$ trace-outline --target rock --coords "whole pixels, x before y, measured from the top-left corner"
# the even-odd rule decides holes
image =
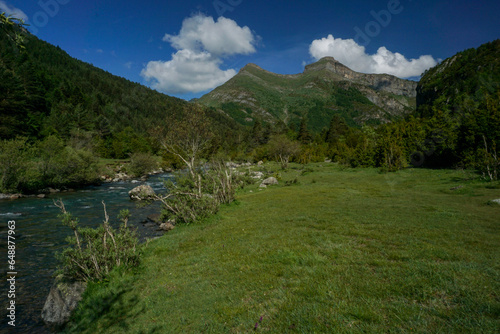
[[[259,186],[261,188],[267,188],[267,185],[263,184],[262,182]]]
[[[58,193],[61,191],[58,189],[48,188],[49,193],[54,194],[54,193]]]
[[[264,174],[263,172],[258,171],[256,172],[252,172],[252,176],[251,177],[255,179],[259,179],[263,178]]]
[[[262,161],[260,161],[256,164],[260,166],[261,165],[265,162]]]
[[[279,184],[278,180],[274,177],[270,177],[262,181],[261,186],[264,185],[266,186],[271,185],[275,185]]]
[[[82,295],[85,290],[87,284],[85,282],[75,281],[67,281],[62,276],[58,276],[55,281],[51,289],[47,298],[41,314],[42,320],[50,327],[56,329],[63,327],[69,319],[72,311],[75,309],[82,297]]]
[[[147,185],[141,185],[137,187],[136,187],[129,191],[129,193],[130,199],[135,200],[143,200],[152,199],[155,195],[155,193],[151,186]]]
[[[170,222],[167,222],[160,224],[159,229],[165,231],[169,231],[175,228],[175,226]]]
[[[44,194],[38,194],[37,197],[40,198],[44,198],[47,196]]]
[[[161,223],[161,215],[159,214],[151,214],[147,216],[147,219],[150,221],[154,222],[158,224]]]
[[[500,205],[500,199],[495,199],[490,202],[492,202]]]

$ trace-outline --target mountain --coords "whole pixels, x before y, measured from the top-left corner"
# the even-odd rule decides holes
[[[477,48],[472,48],[459,53],[445,60],[438,65],[425,72],[420,81],[417,88],[417,109],[421,117],[432,117],[436,110],[447,111],[457,117],[463,116],[466,111],[477,109],[478,105],[485,102],[487,97],[499,101],[500,87],[500,39],[484,44]]]
[[[304,116],[311,129],[317,131],[323,129],[335,114],[342,116],[350,126],[359,126],[366,124],[377,124],[386,123],[400,118],[414,111],[417,83],[384,74],[364,74],[353,71],[331,57],[326,57],[306,67],[303,73],[292,75],[276,74],[265,70],[254,64],[249,64],[242,68],[237,75],[224,84],[198,99],[199,103],[222,110],[242,124],[251,124],[257,119],[272,123],[281,121],[288,125],[298,124]]]
[[[91,138],[98,155],[111,158],[125,158],[133,151],[149,151],[156,145],[149,135],[151,129],[158,126],[165,126],[167,118],[181,118],[195,106],[184,100],[162,94],[154,90],[109,73],[92,65],[73,58],[60,48],[46,43],[22,29],[18,32],[23,35],[24,44],[20,48],[0,29],[0,139],[12,139],[22,135],[34,141],[54,135],[67,142],[77,137]],[[217,112],[209,112],[208,116],[219,128],[220,132],[234,130],[241,126],[237,124],[231,119]]]
[[[102,136],[120,131],[129,126],[136,132],[146,131],[153,119],[160,119],[167,114],[180,113],[186,105],[185,101],[159,93],[146,87],[111,74],[93,66],[73,58],[58,47],[49,44],[28,33],[25,33],[25,50],[20,50],[4,34],[0,34],[0,125],[0,138],[6,139],[21,135],[37,137],[54,133],[64,137],[69,135],[72,129],[79,129],[87,131],[93,131]]]
[[[500,147],[500,40],[496,40],[474,48],[468,49],[458,53],[425,72],[420,81],[417,88],[417,109],[416,114],[424,123],[428,133],[425,143],[425,165],[433,167],[448,167],[455,166],[476,168],[488,178],[497,179],[495,175],[500,174],[500,161],[498,154]]]

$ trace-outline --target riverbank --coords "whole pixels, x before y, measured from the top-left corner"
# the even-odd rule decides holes
[[[130,175],[125,172],[126,168],[126,162],[124,165],[121,160],[117,160],[118,162],[122,162],[122,164],[118,166],[111,164],[108,172],[99,176],[98,181],[93,184],[85,184],[77,185],[73,184],[71,188],[65,186],[54,188],[50,187],[39,190],[33,194],[14,193],[8,194],[0,193],[0,200],[16,200],[22,198],[45,198],[48,196],[61,193],[74,192],[79,189],[81,189],[92,185],[96,186],[107,183],[116,183],[125,181],[135,183],[145,182],[150,176],[174,172],[170,169],[159,168],[138,177]]]
[[[164,180],[171,178],[170,174],[154,175],[145,182],[133,183],[128,181],[105,183],[99,186],[91,186],[71,192],[64,192],[56,193],[45,198],[21,198],[17,200],[10,200],[0,201],[0,248],[7,249],[7,221],[16,220],[16,270],[19,274],[16,278],[16,333],[47,333],[40,318],[42,309],[53,282],[53,273],[60,264],[55,257],[55,253],[59,252],[67,246],[66,238],[74,233],[71,229],[63,225],[59,216],[61,212],[53,203],[53,199],[62,199],[68,211],[78,218],[81,226],[88,227],[96,227],[104,221],[103,200],[106,204],[111,224],[118,224],[117,216],[122,209],[129,209],[131,216],[128,225],[137,228],[140,240],[152,239],[159,236],[164,232],[158,230],[157,223],[150,222],[144,223],[148,216],[159,212],[159,205],[137,208],[137,202],[131,201],[128,192],[139,184],[150,184],[156,192],[164,191]],[[5,322],[0,324],[0,334],[10,329]],[[8,291],[5,281],[0,284],[1,291]]]
[[[108,283],[90,284],[67,332],[72,333],[160,332],[165,333],[208,332],[212,333],[265,331],[276,332],[432,332],[439,328],[445,332],[495,332],[499,327],[500,269],[498,257],[500,250],[500,206],[490,202],[500,197],[498,184],[486,183],[457,171],[412,169],[386,174],[374,169],[342,169],[332,164],[294,167],[287,172],[280,172],[280,184],[261,189],[257,183],[238,192],[237,203],[223,207],[217,215],[203,222],[178,227],[165,236],[150,242],[145,249],[140,269],[127,273],[115,272]]]

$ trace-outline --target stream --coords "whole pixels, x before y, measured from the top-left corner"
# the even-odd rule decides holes
[[[64,240],[73,233],[69,227],[62,225],[59,215],[61,211],[54,205],[53,200],[62,199],[68,212],[79,219],[80,226],[96,227],[104,221],[103,200],[105,204],[111,223],[115,228],[119,224],[117,216],[122,209],[129,209],[131,214],[129,226],[136,227],[141,240],[161,235],[154,224],[143,224],[149,214],[159,213],[160,208],[158,203],[142,208],[137,207],[137,202],[129,200],[128,191],[142,184],[150,184],[156,193],[164,191],[163,180],[172,177],[168,173],[150,177],[147,181],[133,183],[129,181],[118,182],[88,187],[72,192],[51,194],[45,198],[23,198],[16,200],[0,200],[0,268],[3,277],[0,287],[0,304],[1,310],[0,333],[51,333],[43,324],[40,315],[53,282],[53,275],[58,265],[55,253],[62,250],[68,243]],[[15,270],[17,274],[15,280],[15,298],[9,298],[8,272],[13,271],[8,269],[8,221],[15,221]],[[15,327],[10,326],[7,308],[11,300],[15,300]]]

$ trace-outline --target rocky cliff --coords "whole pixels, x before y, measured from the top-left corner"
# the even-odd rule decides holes
[[[218,109],[244,124],[250,124],[257,118],[270,122],[298,123],[301,118],[306,117],[314,130],[321,130],[324,125],[328,123],[334,114],[341,114],[350,125],[359,126],[366,123],[384,123],[400,118],[414,110],[417,82],[401,79],[387,74],[366,74],[355,72],[329,56],[313,64],[306,66],[303,73],[291,75],[276,74],[265,70],[254,64],[249,64],[242,68],[237,75],[226,83],[199,99],[198,102]]]

